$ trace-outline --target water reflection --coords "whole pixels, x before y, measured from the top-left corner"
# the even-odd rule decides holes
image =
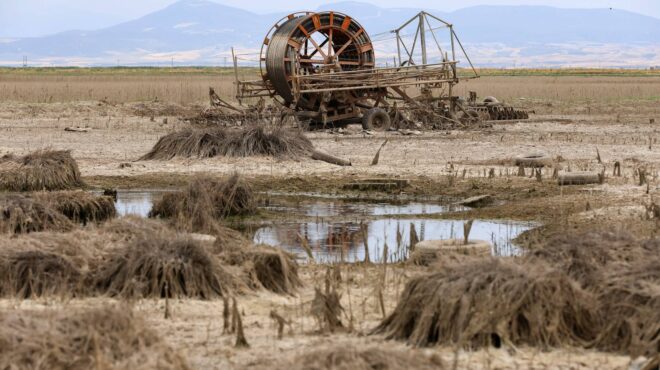
[[[167,191],[163,190],[149,190],[145,191],[117,191],[117,198],[115,205],[119,216],[134,215],[142,217],[147,217],[149,212],[151,209],[154,201],[158,199]]]
[[[302,257],[306,255],[299,236],[307,239],[317,261],[329,262],[342,260],[349,261],[363,261],[365,256],[364,236],[358,223],[352,222],[333,223],[323,222],[305,222],[301,223],[286,223],[263,227],[257,230],[253,241],[282,247]],[[385,244],[388,248],[388,261],[404,260],[410,241],[410,232],[412,226],[421,240],[463,238],[463,220],[399,219],[386,218],[366,223],[366,236],[371,261],[382,261]],[[528,222],[474,221],[469,238],[489,241],[493,244],[492,255],[503,256],[518,255],[522,251],[511,242],[519,234],[535,226]]]
[[[318,198],[314,199],[285,196],[272,196],[264,201],[262,208],[267,210],[279,212],[285,212],[290,215],[306,216],[311,217],[330,217],[346,215],[355,216],[408,215],[433,214],[454,211],[461,211],[465,209],[464,207],[452,205],[444,205],[432,203],[413,202],[398,204],[382,202],[369,202],[341,199],[328,199]]]

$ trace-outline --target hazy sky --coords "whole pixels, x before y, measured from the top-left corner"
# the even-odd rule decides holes
[[[174,3],[177,0],[0,0],[0,37],[26,37],[43,35],[75,28],[82,29],[96,29],[136,18]],[[376,4],[382,7],[412,7],[450,11],[469,6],[486,4],[491,5],[547,5],[559,7],[586,8],[614,8],[632,11],[660,18],[660,1],[655,0],[461,0],[357,0]],[[314,9],[320,5],[335,2],[331,0],[289,0],[285,1],[259,0],[212,0],[216,2],[261,13]]]

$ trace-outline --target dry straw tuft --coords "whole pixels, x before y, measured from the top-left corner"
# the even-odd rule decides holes
[[[0,190],[17,191],[67,190],[84,187],[85,186],[76,162],[72,157],[70,151],[40,150],[19,158],[11,156],[6,156],[0,159]]]
[[[601,286],[606,274],[615,267],[626,270],[646,261],[651,257],[660,255],[660,241],[639,242],[629,234],[618,232],[587,232],[589,233],[566,234],[550,239],[545,245],[532,251],[527,255],[526,260],[533,262],[538,261],[551,264],[588,288],[594,288]]]
[[[187,129],[169,134],[159,139],[150,152],[139,159],[144,160],[167,160],[177,157],[191,157],[206,158],[218,156],[240,157],[259,156],[268,156],[294,158],[309,154],[313,149],[313,145],[300,130],[288,130],[279,128],[268,130],[260,126],[252,126],[236,130],[215,127],[196,129]]]
[[[416,346],[426,346],[434,344],[455,344],[472,348],[507,345],[531,345],[545,348],[564,345],[586,346],[595,339],[600,322],[595,298],[562,273],[548,269],[539,264],[521,266],[509,261],[487,258],[445,268],[437,273],[411,279],[406,286],[395,311],[375,329],[374,333],[384,333],[388,338],[405,340]]]
[[[602,307],[604,318],[604,326],[596,342],[596,346],[603,350],[621,352],[634,356],[658,356],[660,352],[660,255],[656,255],[628,269],[613,267],[595,289]]]
[[[21,195],[7,195],[0,198],[0,232],[5,233],[18,234],[42,231],[46,230],[59,231],[69,231],[74,227],[73,223],[64,215],[47,204]]]
[[[95,369],[148,369],[179,370],[190,369],[184,359],[158,337],[156,333],[152,330],[127,307],[109,307],[97,309],[48,311],[0,311],[0,369],[67,369],[72,370]]]
[[[69,296],[74,295],[79,290],[82,274],[79,268],[68,258],[60,254],[36,250],[14,250],[6,251],[1,252],[0,269],[0,296],[6,297],[10,296],[24,299],[49,295]]]
[[[194,297],[202,299],[208,299],[222,296],[235,287],[234,277],[221,266],[216,259],[199,242],[184,236],[174,236],[167,234],[158,234],[147,237],[138,237],[123,248],[118,248],[110,254],[108,261],[101,265],[93,278],[94,285],[99,292],[114,296],[133,297]]]
[[[53,192],[37,194],[35,198],[43,201],[48,204],[54,209],[58,211],[74,222],[85,225],[94,222],[100,222],[116,217],[116,210],[113,198],[108,196],[97,196],[88,192],[82,191],[63,191],[61,192]]]
[[[302,284],[298,274],[298,265],[292,255],[280,249],[264,245],[254,246],[238,244],[232,247],[228,246],[221,247],[217,245],[221,242],[216,241],[216,250],[220,251],[220,258],[225,262],[231,265],[240,266],[247,276],[248,281],[252,287],[261,287],[278,294],[294,294]]]
[[[213,233],[217,230],[217,220],[224,217],[248,215],[256,212],[256,200],[252,189],[239,175],[235,174],[225,181],[220,181],[205,177],[198,177],[192,180],[183,191],[165,194],[159,201],[155,202],[148,216],[170,219],[180,230]]]

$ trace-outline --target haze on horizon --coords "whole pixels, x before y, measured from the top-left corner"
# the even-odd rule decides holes
[[[0,38],[17,38],[41,36],[74,29],[85,30],[98,29],[134,19],[165,7],[178,0],[112,0],[0,0]],[[436,10],[451,11],[466,7],[478,5],[543,5],[564,8],[610,8],[629,11],[660,18],[660,1],[649,0],[464,0],[460,2],[444,0],[430,3],[426,0],[359,0],[383,7],[416,7]],[[290,0],[284,5],[274,5],[272,1],[258,0],[247,2],[243,0],[211,0],[218,3],[239,8],[258,13],[284,12],[297,10],[314,9],[321,5],[336,2],[329,0]]]

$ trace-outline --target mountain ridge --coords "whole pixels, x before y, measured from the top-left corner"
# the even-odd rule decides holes
[[[47,36],[12,40],[0,43],[0,64],[20,60],[26,55],[30,61],[58,64],[113,64],[118,58],[132,64],[164,62],[173,58],[180,63],[198,64],[215,63],[226,55],[232,46],[253,51],[259,48],[268,29],[286,13],[259,14],[205,0],[181,0],[162,9],[130,21],[93,31],[71,30]],[[462,41],[475,46],[477,56],[485,48],[511,50],[512,56],[539,56],[544,53],[559,54],[567,51],[580,54],[574,45],[609,45],[607,49],[614,49],[613,45],[622,45],[638,49],[650,44],[649,63],[657,63],[660,46],[660,19],[622,10],[596,9],[565,9],[546,6],[501,6],[479,5],[448,12],[429,10],[427,11],[451,22]],[[421,10],[417,8],[383,8],[355,0],[319,6],[317,10],[336,10],[349,14],[364,26],[369,35],[376,35],[396,27]],[[561,50],[549,50],[547,45],[567,45]],[[610,25],[634,25],[635,27],[613,27]]]

